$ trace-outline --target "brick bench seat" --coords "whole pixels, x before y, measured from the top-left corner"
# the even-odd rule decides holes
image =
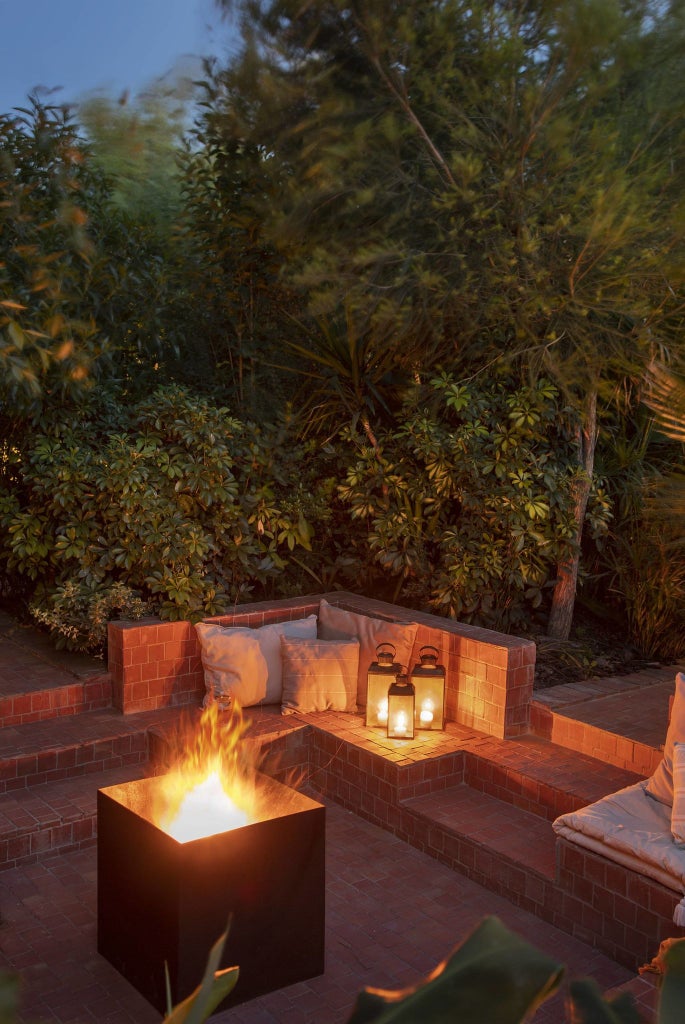
[[[634,969],[651,960],[664,938],[685,933],[672,922],[673,909],[681,894],[633,869],[556,836],[551,824],[560,813],[576,809],[602,792],[609,793],[637,777],[615,766],[600,766],[591,758],[532,736],[503,741],[449,722],[444,733],[420,733],[417,740],[387,740],[382,731],[365,728],[363,716],[329,712],[283,718],[276,707],[257,710],[248,734],[263,746],[268,771],[333,801],[388,831],[468,877]],[[569,792],[568,771],[585,763],[589,782],[581,793]]]
[[[228,614],[206,619],[224,626],[256,627],[317,614],[321,598],[342,609],[396,623],[419,623],[411,663],[418,663],[420,647],[430,644],[438,649],[440,663],[447,667],[446,710],[447,719],[501,738],[528,733],[535,661],[535,642],[341,591],[325,594],[235,606]],[[112,679],[113,705],[126,715],[173,705],[197,704],[204,694],[204,681],[197,635],[191,622],[162,622],[156,619],[110,622],[108,632],[108,666]]]
[[[244,709],[251,725],[245,739],[256,747],[265,772],[329,798],[539,916],[633,968],[651,959],[662,940],[680,931],[672,923],[674,893],[656,881],[554,835],[553,820],[640,779],[636,774],[530,733],[535,651],[533,642],[346,593],[333,593],[236,607],[230,614],[212,619],[222,625],[255,627],[316,614],[321,597],[347,610],[400,622],[419,622],[413,658],[426,643],[436,647],[447,670],[446,695],[447,722],[445,732],[418,732],[413,740],[388,740],[382,729],[366,729],[363,715],[335,712],[282,716],[279,705]],[[115,706],[126,715],[160,708],[187,705],[199,708],[205,691],[198,641],[191,623],[113,622],[109,628],[109,662]],[[476,828],[479,811],[490,816],[490,830]],[[528,850],[521,834],[531,836]]]

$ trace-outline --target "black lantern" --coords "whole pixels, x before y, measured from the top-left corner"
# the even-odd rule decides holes
[[[377,660],[369,666],[368,673],[366,715],[365,724],[372,727],[386,727],[388,719],[388,688],[390,684],[401,670],[401,666],[395,662],[396,647],[392,644],[385,641],[377,645],[376,652]]]
[[[388,738],[414,738],[414,731],[415,692],[412,684],[405,673],[400,672],[388,690],[388,709],[387,732]]]
[[[438,650],[431,645],[426,645],[419,650],[420,663],[415,666],[410,677],[415,691],[415,725],[417,729],[434,730],[443,730],[445,726],[445,667],[437,664]]]

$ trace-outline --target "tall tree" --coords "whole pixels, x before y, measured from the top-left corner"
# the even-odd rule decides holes
[[[553,636],[567,637],[572,621],[583,521],[592,482],[601,410],[629,381],[637,379],[656,350],[665,357],[684,344],[679,326],[683,308],[683,96],[672,85],[682,77],[685,34],[681,6],[635,0],[501,2],[363,0],[252,0],[243,6],[248,42],[242,67],[232,72],[235,84],[252,87],[253,128],[289,170],[274,230],[290,246],[289,268],[294,281],[307,289],[312,312],[335,312],[343,303],[420,374],[438,360],[465,377],[483,371],[496,359],[515,360],[532,371],[551,373],[563,389],[576,452],[575,525],[567,559],[560,564],[548,629]]]
[[[183,326],[186,337],[180,344],[180,363],[185,363],[185,379],[211,381],[226,400],[244,415],[272,418],[276,406],[284,404],[282,377],[271,364],[283,362],[282,341],[299,306],[281,272],[288,253],[277,249],[265,228],[283,184],[271,166],[269,150],[251,138],[248,109],[244,109],[240,94],[227,95],[226,75],[216,73],[208,63],[202,87],[202,104],[180,159],[183,208],[175,227],[170,268],[179,285],[169,299],[174,320]]]
[[[107,175],[113,184],[112,201],[134,219],[155,228],[162,233],[167,233],[181,209],[181,172],[179,161],[185,135],[191,123],[192,105],[195,89],[185,78],[176,77],[153,86],[132,99],[125,95],[117,99],[101,94],[86,95],[78,104],[78,117],[90,146],[93,160]]]
[[[86,297],[95,250],[89,224],[89,208],[107,199],[107,185],[88,163],[86,151],[75,124],[65,108],[44,105],[31,96],[27,107],[0,117],[0,356],[3,370],[1,390],[4,437],[11,428],[9,421],[39,407],[45,392],[58,399],[79,392],[87,383],[104,346]]]

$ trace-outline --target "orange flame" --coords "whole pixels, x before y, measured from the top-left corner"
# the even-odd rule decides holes
[[[182,730],[175,739],[177,759],[171,770],[163,777],[159,803],[153,814],[159,827],[181,843],[219,833],[246,824],[254,818],[255,799],[254,766],[249,763],[248,750],[240,741],[248,727],[237,704],[228,712],[220,711],[216,702],[211,702],[203,710],[199,722],[194,728]]]

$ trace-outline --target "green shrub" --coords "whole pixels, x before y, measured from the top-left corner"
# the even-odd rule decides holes
[[[133,591],[121,582],[97,586],[82,580],[69,580],[50,593],[46,600],[46,606],[32,605],[30,611],[37,622],[47,627],[55,640],[57,648],[66,647],[72,650],[95,652],[103,652],[107,641],[107,624],[114,617],[137,620],[151,611],[150,604],[144,601]]]
[[[369,553],[398,583],[397,594],[457,619],[502,629],[521,628],[542,605],[573,534],[571,487],[574,471],[568,459],[569,445],[559,431],[559,396],[553,385],[543,379],[534,385],[521,385],[510,379],[485,383],[458,383],[447,373],[432,380],[428,395],[418,389],[408,395],[397,428],[380,433],[378,451],[358,440],[358,460],[349,470],[341,493],[355,519],[367,524]],[[603,530],[609,509],[598,500],[591,506],[592,527]]]
[[[643,520],[633,534],[614,536],[611,552],[606,556],[612,567],[611,590],[620,600],[625,609],[630,638],[639,651],[649,657],[675,661],[685,655],[685,552],[682,547],[673,547],[660,531],[655,530],[654,524]]]
[[[88,646],[96,640],[83,625],[92,606],[102,614],[134,594],[163,618],[195,620],[218,611],[284,572],[286,554],[298,545],[308,547],[310,530],[304,515],[287,516],[274,498],[274,439],[178,386],[163,387],[122,415],[119,431],[103,430],[96,419],[71,428],[60,425],[31,439],[14,466],[13,478],[0,487],[0,521],[5,533],[0,551],[6,577],[33,581],[32,606],[37,617],[55,629],[68,645]]]

